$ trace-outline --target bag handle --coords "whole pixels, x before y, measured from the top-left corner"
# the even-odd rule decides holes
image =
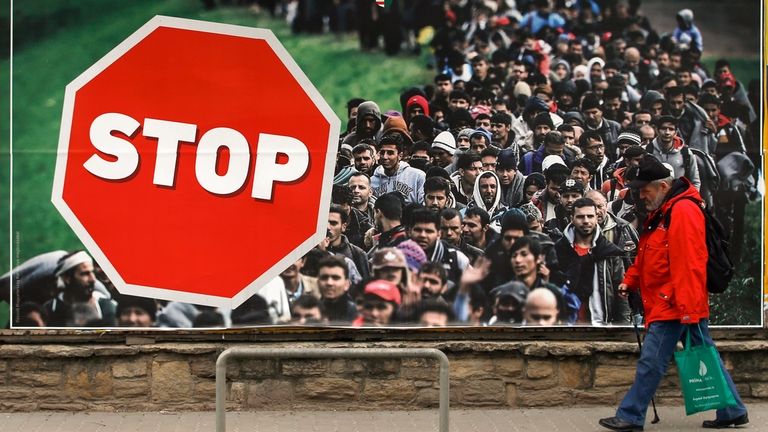
[[[690,339],[691,327],[693,325],[688,325],[686,329],[686,335],[685,350],[689,350],[692,348]],[[699,331],[702,343],[702,345],[706,345],[706,341],[704,340],[703,333],[701,329],[700,323],[697,323],[697,327]]]

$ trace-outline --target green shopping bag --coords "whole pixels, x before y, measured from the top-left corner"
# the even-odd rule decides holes
[[[691,330],[689,326],[686,332],[686,342],[683,350],[674,353],[675,360],[678,368],[682,392],[684,397],[686,414],[690,415],[698,412],[736,406],[736,401],[724,377],[720,364],[718,352],[715,347],[704,344],[696,347],[691,346],[690,334]],[[704,341],[700,326],[698,327],[702,341]]]

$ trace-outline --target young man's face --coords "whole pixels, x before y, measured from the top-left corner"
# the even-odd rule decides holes
[[[586,123],[591,127],[595,127],[599,126],[602,120],[603,116],[602,111],[598,108],[591,108],[583,112],[585,119]]]
[[[318,286],[321,296],[326,299],[334,299],[338,298],[348,290],[350,284],[348,279],[345,277],[344,270],[340,267],[335,266],[331,267],[321,267],[318,272]]]
[[[336,212],[330,212],[328,218],[328,223],[329,239],[330,243],[334,243],[339,240],[341,236],[346,228],[346,224],[342,224],[342,219],[340,214]]]
[[[655,118],[660,116],[663,114],[663,110],[664,106],[662,101],[657,101],[652,104],[650,109],[651,115]]]
[[[586,167],[580,166],[574,166],[571,172],[571,178],[579,180],[583,184],[588,184],[592,177]]]
[[[293,323],[302,325],[308,322],[318,322],[322,321],[322,315],[320,310],[318,307],[308,308],[303,308],[299,306],[294,306],[291,311],[291,322]]]
[[[545,124],[541,124],[534,127],[534,136],[535,140],[536,138],[543,139],[544,136],[551,131],[551,128],[547,125]]]
[[[702,107],[708,115],[709,119],[715,122],[717,122],[719,117],[720,111],[720,107],[716,104],[711,103],[707,103],[702,106]]]
[[[375,163],[375,159],[371,152],[364,150],[353,155],[355,169],[362,172],[366,173],[370,175],[371,169]]]
[[[433,248],[440,236],[440,233],[434,223],[415,223],[410,231],[410,237],[425,251]]]
[[[580,193],[575,191],[567,191],[562,194],[560,200],[561,205],[566,209],[569,214],[573,211],[573,203],[577,200],[583,196]]]
[[[445,167],[451,164],[452,160],[452,155],[446,151],[441,149],[433,148],[432,151],[432,162],[433,164],[441,167]]]
[[[525,193],[525,202],[530,202],[532,198],[539,190],[539,188],[535,185],[531,184],[525,188],[524,195]]]
[[[497,166],[495,170],[498,177],[499,177],[500,181],[503,186],[507,186],[511,184],[516,176],[517,170],[514,168],[502,168]]]
[[[473,136],[470,141],[470,147],[473,152],[479,153],[486,149],[489,146],[484,136]]]
[[[484,117],[485,118],[480,118],[476,119],[475,124],[475,128],[482,128],[486,130],[490,130],[491,126],[491,122],[490,118]]]
[[[560,198],[560,185],[555,182],[551,181],[548,181],[547,186],[547,196],[548,194],[550,202],[555,202],[559,200]]]
[[[487,229],[487,226],[483,226],[480,216],[466,216],[462,222],[461,230],[463,239],[468,243],[473,245],[477,245],[481,243]]]
[[[379,159],[380,163],[384,168],[386,170],[391,170],[395,169],[398,165],[401,158],[401,154],[397,148],[394,144],[385,144],[380,147],[379,153]]]
[[[444,240],[450,244],[454,246],[459,246],[461,242],[462,226],[462,222],[459,216],[454,218],[450,219],[441,218],[440,237]]]
[[[419,280],[421,284],[422,298],[433,298],[439,296],[447,289],[447,285],[441,279],[439,274],[427,272],[419,272]]]
[[[439,95],[444,96],[448,96],[453,89],[453,85],[452,85],[450,80],[441,80],[436,83],[436,91]]]
[[[122,327],[150,327],[152,324],[152,319],[150,314],[142,308],[131,306],[123,309],[118,317],[118,325]]]
[[[530,250],[527,246],[513,252],[511,256],[511,262],[513,271],[517,279],[520,280],[536,273],[538,265],[538,259]]]
[[[430,208],[432,208],[439,211],[445,209],[447,202],[447,196],[445,190],[436,190],[434,191],[430,191],[425,193],[425,205]]]
[[[640,113],[635,115],[634,122],[635,127],[640,128],[646,125],[650,125],[652,118],[650,113]]]
[[[664,144],[671,144],[676,134],[676,127],[671,123],[666,122],[659,125],[658,130],[659,140]]]
[[[484,79],[487,75],[489,66],[485,60],[481,60],[473,63],[472,65],[473,71],[475,76],[480,79]]]
[[[466,184],[470,185],[474,185],[477,177],[482,168],[482,164],[481,161],[476,161],[471,164],[468,168],[464,169],[459,169],[459,174],[462,179]]]
[[[594,162],[598,163],[602,162],[603,158],[605,154],[605,148],[604,144],[601,139],[588,139],[586,144],[583,149],[585,156]]]
[[[486,175],[479,180],[479,186],[480,194],[487,208],[488,207],[494,204],[495,198],[497,194],[497,190],[498,186],[495,178],[489,175]]]
[[[684,95],[681,94],[670,97],[669,100],[670,112],[675,116],[680,116],[684,110],[685,99]]]
[[[490,128],[491,133],[492,131],[492,138],[495,143],[505,143],[508,138],[508,135],[511,127],[503,123],[491,123]]]
[[[524,231],[520,229],[508,229],[502,233],[501,238],[501,243],[504,250],[508,252],[511,248],[514,242],[525,235]]]
[[[365,137],[369,137],[373,136],[376,131],[376,127],[378,122],[374,116],[370,114],[366,114],[361,118],[358,119],[358,127],[362,129],[359,131],[360,135]]]
[[[575,143],[575,132],[573,131],[562,131],[561,133],[564,138],[566,146],[567,145],[574,145]]]
[[[573,210],[572,222],[577,232],[583,237],[587,237],[593,234],[596,228],[598,221],[596,208],[592,206],[587,206],[583,207],[580,207]]]
[[[420,326],[425,327],[444,327],[448,325],[448,317],[445,313],[434,311],[426,311],[421,314],[420,320]]]
[[[487,155],[482,157],[481,156],[482,170],[485,171],[493,171],[496,169],[497,161],[497,157],[492,155]]]
[[[455,111],[459,109],[468,109],[469,105],[469,101],[463,98],[452,98],[449,102],[449,108],[453,111]]]
[[[392,303],[370,296],[363,301],[362,308],[362,314],[365,324],[371,326],[387,326],[390,322],[395,309]]]

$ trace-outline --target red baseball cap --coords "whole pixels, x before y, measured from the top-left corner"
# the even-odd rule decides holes
[[[364,295],[374,295],[386,301],[395,303],[400,306],[401,302],[401,295],[398,288],[394,283],[384,280],[374,280],[365,285],[364,291]]]

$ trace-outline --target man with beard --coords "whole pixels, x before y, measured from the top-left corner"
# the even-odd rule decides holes
[[[701,185],[697,163],[695,157],[680,137],[677,136],[677,119],[672,116],[665,115],[658,118],[655,123],[658,135],[646,149],[647,153],[655,157],[663,163],[669,164],[673,169],[675,178],[686,177],[698,190]]]
[[[523,175],[527,176],[533,173],[544,171],[543,160],[549,156],[556,156],[560,157],[564,164],[570,166],[575,159],[574,153],[565,147],[565,138],[559,131],[552,131],[547,133],[542,137],[543,143],[534,152],[530,152],[524,155],[520,163],[520,170]]]
[[[350,188],[352,195],[352,207],[367,217],[369,221],[374,221],[374,206],[375,200],[372,195],[369,176],[361,172],[352,173],[348,181],[348,187]]]
[[[116,321],[116,306],[115,302],[94,291],[95,280],[93,259],[84,251],[77,251],[63,256],[59,259],[54,273],[59,287],[63,288],[56,297],[46,302],[43,306],[44,321],[51,327],[80,326],[91,326],[96,324],[100,326],[114,326]],[[78,322],[77,315],[87,316],[93,319],[89,322]]]
[[[630,186],[639,191],[639,198],[649,213],[639,247],[642,251],[627,272],[617,291],[625,297],[629,291],[641,291],[644,303],[646,332],[633,384],[623,399],[614,417],[600,419],[600,425],[613,430],[642,430],[648,405],[666,372],[667,367],[679,341],[690,335],[692,345],[714,345],[708,329],[709,301],[706,285],[708,254],[707,250],[705,218],[701,208],[703,200],[690,181],[684,178],[674,179],[660,161],[649,157],[641,163],[636,179]],[[747,411],[729,373],[721,361],[720,366],[724,380],[735,398],[736,406],[717,410],[715,420],[703,421],[703,428],[720,429],[749,423]]]
[[[441,211],[447,208],[453,208],[460,209],[465,207],[464,205],[456,201],[451,192],[451,185],[449,181],[442,177],[435,176],[426,178],[424,186],[424,202],[425,206],[438,211]]]
[[[685,97],[683,87],[672,87],[667,90],[667,99],[669,103],[670,113],[677,121],[677,127],[680,137],[688,147],[699,150],[708,154],[714,151],[716,144],[716,136],[715,138],[716,126],[709,119],[705,111],[697,105],[685,101]]]
[[[624,260],[625,268],[628,268],[634,260],[637,250],[637,246],[639,239],[637,231],[626,221],[608,212],[608,203],[604,194],[601,191],[593,190],[586,192],[585,197],[591,199],[595,204],[597,212],[597,219],[601,234],[604,237],[619,248],[623,250],[625,258]]]
[[[469,258],[470,262],[474,262],[476,258],[483,255],[483,250],[467,242],[463,236],[463,224],[462,215],[455,209],[450,208],[440,211],[441,225],[440,229],[441,239],[446,241],[450,245],[457,248]],[[468,211],[473,209],[466,209]]]
[[[518,171],[519,161],[516,152],[512,149],[504,149],[498,154],[495,170],[500,182],[501,188],[501,194],[500,201],[502,205],[509,207],[517,207],[523,203],[524,199],[524,192],[523,188],[525,181],[525,177]]]
[[[500,203],[499,179],[494,171],[486,171],[479,176],[475,184],[472,201],[468,205],[469,208],[476,207],[482,208],[490,215],[492,224],[495,220],[498,227],[498,220],[508,208]]]
[[[287,297],[290,304],[293,304],[300,296],[307,295],[318,298],[320,296],[317,285],[317,279],[313,277],[304,275],[301,272],[306,262],[306,256],[299,259],[293,264],[280,273],[280,277],[283,281]]]
[[[380,109],[376,103],[372,101],[365,101],[357,107],[356,125],[355,130],[346,136],[343,140],[343,144],[348,144],[354,148],[362,139],[367,138],[376,141],[380,136],[382,126],[381,113]]]
[[[318,264],[318,288],[320,293],[322,309],[330,323],[348,324],[356,318],[358,313],[355,303],[349,293],[350,284],[349,275],[349,271],[346,262],[340,257],[333,256],[322,259]]]
[[[531,202],[538,208],[542,215],[545,222],[556,217],[556,208],[560,203],[560,191],[561,185],[565,182],[571,172],[562,160],[556,156],[551,156],[553,162],[544,168],[544,174],[546,185],[544,189],[540,190],[532,197]],[[544,161],[549,163],[549,160]],[[543,163],[543,166],[548,164]]]
[[[598,226],[597,210],[594,202],[587,198],[580,198],[573,205],[572,223],[567,226],[563,237],[554,244],[561,270],[567,277],[569,290],[577,295],[582,305],[578,312],[578,322],[589,323],[593,325],[624,324],[628,323],[629,309],[626,299],[619,295],[618,288],[624,276],[623,251],[610,242],[602,235]]]
[[[447,169],[452,164],[454,155],[456,151],[456,141],[452,134],[448,131],[443,131],[436,136],[433,141],[431,147],[432,165]]]
[[[581,111],[585,118],[585,133],[588,131],[594,131],[599,134],[605,147],[605,154],[609,160],[614,161],[617,159],[618,155],[616,148],[616,142],[621,129],[621,125],[615,121],[603,118],[604,109],[597,95],[593,93],[587,93],[582,100],[581,107]]]
[[[151,298],[138,297],[127,295],[123,295],[118,298],[119,301],[116,307],[117,325],[121,327],[136,327],[145,328],[154,326],[158,310],[157,302]]]
[[[355,169],[359,172],[364,173],[369,176],[372,176],[374,171],[377,166],[376,159],[376,153],[373,140],[367,138],[360,141],[360,143],[355,146],[352,151],[354,164]]]
[[[466,255],[440,238],[440,217],[438,213],[432,209],[422,208],[414,211],[411,218],[410,238],[414,241],[422,248],[430,261],[442,264],[446,271],[449,280],[457,284],[463,271],[469,266],[469,260]]]
[[[368,260],[366,253],[359,247],[350,243],[346,236],[343,234],[346,230],[349,216],[342,207],[332,204],[329,211],[328,222],[328,245],[326,250],[336,255],[344,256],[352,260],[363,281],[369,277]]]
[[[603,93],[603,102],[604,111],[603,116],[605,119],[612,120],[622,125],[626,122],[628,122],[628,116],[623,108],[622,97],[622,90],[620,87],[610,86]]]
[[[460,154],[457,163],[457,171],[451,175],[452,183],[452,193],[457,202],[466,205],[472,199],[475,183],[478,175],[482,168],[482,163],[479,154],[472,152]]]
[[[410,167],[408,163],[402,161],[404,144],[404,140],[401,134],[395,133],[389,133],[382,137],[379,147],[379,158],[380,166],[376,168],[371,179],[371,185],[374,195],[378,197],[386,193],[395,191],[403,195],[406,204],[415,203],[419,204],[423,202],[423,187],[426,175],[423,171]]]
[[[483,250],[496,238],[495,231],[490,229],[490,215],[483,209],[479,207],[467,208],[462,221],[461,232],[463,243],[468,244],[478,249]]]
[[[433,299],[437,298],[449,301],[446,297],[448,288],[448,281],[446,272],[441,264],[428,261],[421,265],[418,271],[418,280],[421,286],[421,295],[422,299]]]
[[[575,202],[584,196],[584,185],[578,180],[569,178],[560,186],[560,203],[555,209],[556,217],[547,221],[544,226],[545,231],[547,232],[555,239],[559,238],[565,230],[568,225],[571,221]]]

